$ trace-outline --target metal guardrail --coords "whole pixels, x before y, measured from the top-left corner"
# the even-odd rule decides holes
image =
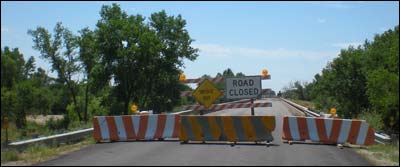
[[[93,133],[93,128],[87,128],[89,129],[85,129],[71,132],[60,134],[44,137],[43,137],[32,139],[22,141],[14,142],[8,144],[9,147],[12,148],[19,150],[26,148],[28,145],[36,143],[47,144],[45,145],[55,144],[63,142],[67,142],[79,140],[83,138],[88,135],[92,135]]]
[[[83,138],[88,135],[92,135],[93,133],[93,128],[87,128],[89,129],[85,129],[66,133],[43,137],[32,139],[9,143],[7,147],[14,149],[21,150],[27,147],[28,145],[36,143],[44,144],[48,145],[62,143],[62,142],[66,142],[75,141]],[[175,112],[177,113],[173,113],[171,114],[187,115],[197,111],[188,110],[184,110],[186,111]],[[234,101],[230,102],[226,102],[228,103],[241,102],[247,102],[251,100],[249,99],[243,99],[241,100]],[[221,104],[225,104],[225,103],[221,103]]]
[[[318,114],[309,110],[308,108],[301,106],[295,103],[290,101],[283,98],[279,98],[291,105],[303,112],[309,115],[316,117],[320,117],[320,114]],[[375,142],[378,143],[383,144],[388,143],[392,140],[391,139],[387,134],[375,132]]]
[[[283,98],[279,98],[281,99],[294,107],[305,113],[306,115],[310,115],[314,117],[320,117],[320,114],[314,113],[316,112],[311,111],[307,108],[303,106],[302,106],[290,101]]]
[[[375,142],[382,144],[388,143],[391,142],[391,137],[386,134],[378,132],[375,132]]]

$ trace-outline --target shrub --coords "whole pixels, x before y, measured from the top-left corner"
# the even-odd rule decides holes
[[[374,128],[374,130],[382,130],[383,126],[384,127],[382,122],[383,122],[381,114],[375,111],[370,111],[372,112],[361,112],[358,116],[357,118],[362,120],[366,120],[368,124]]]
[[[16,161],[20,159],[18,155],[17,151],[13,150],[7,150],[9,149],[4,150],[4,153],[3,151],[3,147],[2,149],[1,156],[1,160],[2,164],[4,162],[12,161]]]

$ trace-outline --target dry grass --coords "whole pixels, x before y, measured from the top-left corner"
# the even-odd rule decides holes
[[[45,115],[47,116],[39,115],[30,115],[26,117],[26,120],[30,122],[36,122],[37,124],[44,125],[47,121],[51,119],[56,120],[60,120],[64,118],[64,116],[62,115]]]
[[[309,109],[315,109],[315,107],[314,103],[313,103],[309,101],[297,100],[289,99],[295,103],[305,107]]]
[[[355,151],[363,156],[367,159],[373,164],[377,166],[399,166],[399,150],[398,143],[396,144],[376,144],[372,146],[367,149],[356,149]]]
[[[2,162],[1,166],[25,166],[34,164],[39,162],[46,161],[57,158],[58,157],[83,148],[87,146],[95,143],[92,137],[88,137],[86,138],[80,142],[72,144],[62,144],[59,146],[53,146],[33,145],[28,147],[28,148],[21,152],[17,152],[12,150],[2,150],[1,154],[2,154]],[[6,159],[7,157],[8,158],[11,157],[11,159]],[[3,159],[4,155],[5,159]]]

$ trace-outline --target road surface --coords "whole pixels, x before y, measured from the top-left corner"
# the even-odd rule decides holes
[[[196,143],[182,144],[178,141],[150,141],[128,142],[120,142],[96,144],[49,161],[36,164],[37,165],[94,165],[99,166],[132,165],[183,166],[200,165],[225,166],[248,165],[258,165],[279,166],[284,165],[307,166],[323,165],[338,166],[346,165],[351,166],[355,165],[360,166],[371,166],[369,162],[349,148],[340,149],[333,145],[301,144],[296,143],[292,145],[282,142],[281,138],[282,128],[282,117],[285,115],[303,115],[295,109],[278,99],[257,100],[259,101],[271,101],[273,107],[259,108],[255,108],[255,115],[276,115],[276,128],[273,134],[274,140],[268,148],[265,144],[243,143],[232,146],[224,142],[218,143],[205,143],[207,144]],[[251,115],[250,108],[243,108],[241,109],[234,109],[224,110],[208,114],[209,115]]]

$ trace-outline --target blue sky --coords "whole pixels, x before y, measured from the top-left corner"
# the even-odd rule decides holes
[[[193,46],[200,49],[199,57],[195,62],[185,61],[184,71],[187,78],[196,78],[206,74],[213,76],[229,67],[236,73],[241,71],[247,75],[261,75],[262,69],[267,69],[271,76],[271,80],[263,80],[263,88],[271,88],[276,91],[280,90],[291,82],[298,80],[311,82],[315,74],[319,73],[326,64],[338,55],[341,49],[351,45],[361,44],[365,39],[372,40],[375,34],[381,33],[399,24],[399,2],[267,2],[188,2],[117,2],[127,14],[140,14],[148,18],[152,13],[164,10],[170,15],[181,15],[187,22],[187,29],[194,41]],[[99,12],[103,4],[109,4],[113,2],[5,2],[1,1],[1,46],[18,47],[27,60],[30,56],[35,56],[37,66],[50,71],[50,64],[39,57],[39,52],[33,49],[32,37],[27,34],[28,29],[34,29],[38,26],[42,26],[52,32],[56,22],[60,22],[74,32],[86,27],[94,29],[97,21],[100,17]],[[76,79],[81,79],[83,75],[77,75]]]

